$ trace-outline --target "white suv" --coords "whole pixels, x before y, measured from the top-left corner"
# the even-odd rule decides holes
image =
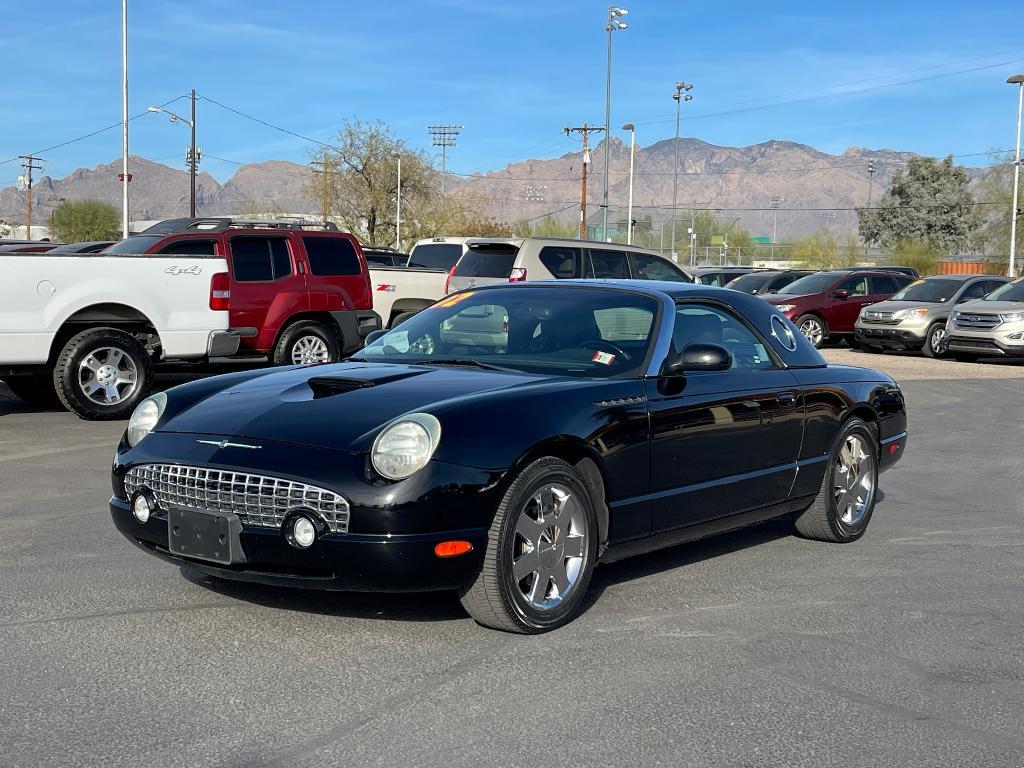
[[[675,282],[692,282],[691,277],[673,263],[656,252],[616,243],[552,238],[533,237],[522,239],[473,238],[464,242],[465,252],[452,271],[446,293],[493,283],[576,278],[664,280]]]

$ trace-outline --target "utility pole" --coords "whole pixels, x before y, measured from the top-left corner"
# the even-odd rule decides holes
[[[190,93],[191,109],[190,132],[190,149],[187,153],[187,159],[190,175],[190,217],[196,218],[196,178],[200,152],[196,146],[196,92],[193,88]]]
[[[1018,205],[1019,181],[1021,162],[1021,147],[1022,115],[1024,115],[1024,75],[1018,74],[1007,79],[1007,84],[1018,85],[1018,104],[1017,125],[1015,149],[1011,220],[1010,249],[1008,265],[1008,275],[1014,277],[1016,270],[1016,234],[1019,211]]]
[[[396,241],[395,246],[396,250],[401,251],[401,155],[397,156],[397,182],[396,205]]]
[[[875,163],[874,159],[869,159],[868,164],[869,186],[868,190],[867,207],[870,208],[872,203],[873,181],[873,177],[875,173]]]
[[[589,143],[589,133],[605,131],[604,127],[594,127],[585,123],[580,127],[567,126],[562,130],[568,136],[573,133],[581,133],[583,141],[583,156],[581,190],[580,235],[581,240],[587,240],[587,180],[588,166],[590,162]]]
[[[31,241],[31,218],[32,196],[33,170],[41,170],[43,166],[34,164],[37,162],[43,162],[42,158],[36,157],[32,155],[19,156],[23,161],[22,166],[26,172],[26,239]]]
[[[435,125],[433,126],[428,126],[428,131],[431,135],[432,139],[432,145],[436,147],[441,147],[442,160],[441,183],[441,195],[443,199],[446,195],[445,190],[446,168],[446,152],[447,148],[456,146],[456,139],[464,126],[460,125]]]
[[[126,240],[129,236],[129,183],[131,179],[128,168],[129,145],[128,120],[128,48],[127,25],[127,0],[122,0],[122,37],[121,41],[122,53],[122,171],[121,175],[122,187],[122,239]]]
[[[770,198],[769,203],[770,207],[773,211],[773,221],[772,240],[771,257],[774,261],[774,251],[777,240],[777,212],[783,199],[782,196],[775,195]]]

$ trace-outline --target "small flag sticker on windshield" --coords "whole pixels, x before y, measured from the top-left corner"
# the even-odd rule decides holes
[[[592,361],[604,365],[609,365],[615,361],[615,355],[610,353],[598,351],[592,356]]]

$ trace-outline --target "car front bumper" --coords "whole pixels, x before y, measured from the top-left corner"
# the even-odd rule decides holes
[[[976,354],[984,356],[1024,357],[1024,343],[1008,343],[996,337],[986,336],[965,335],[961,332],[953,332],[948,338],[948,347],[950,351]]]
[[[172,564],[224,579],[296,588],[349,591],[407,592],[455,589],[468,585],[480,570],[487,545],[487,529],[481,528],[433,533],[396,535],[325,533],[307,549],[301,551],[288,543],[281,529],[243,525],[240,540],[245,562],[229,565],[177,555],[169,550],[168,520],[166,516],[152,517],[145,523],[138,522],[130,511],[128,503],[114,497],[108,505],[116,528],[136,546]],[[437,557],[434,547],[439,543],[452,540],[468,541],[473,547],[469,553],[455,557]]]
[[[855,336],[857,340],[865,344],[892,349],[920,349],[926,342],[926,329],[902,327],[898,325],[875,325],[858,323],[855,327]]]

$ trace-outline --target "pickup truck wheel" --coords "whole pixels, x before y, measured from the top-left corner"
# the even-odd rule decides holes
[[[593,502],[577,471],[569,464],[557,458],[547,457],[532,462],[513,481],[499,505],[491,526],[483,566],[477,578],[460,593],[462,605],[478,623],[495,629],[526,634],[545,632],[568,623],[580,613],[597,557],[598,528]]]
[[[18,398],[32,405],[44,407],[56,405],[58,401],[52,378],[49,374],[39,374],[21,375],[6,377],[3,381]]]
[[[58,356],[53,376],[54,387],[61,402],[67,409],[88,420],[109,420],[127,418],[141,399],[145,396],[151,384],[153,365],[145,346],[129,333],[115,328],[93,328],[78,333],[68,341]]]
[[[321,323],[310,321],[300,321],[287,328],[281,336],[275,348],[273,359],[275,365],[295,365],[337,362],[341,357],[341,344],[336,334]]]

